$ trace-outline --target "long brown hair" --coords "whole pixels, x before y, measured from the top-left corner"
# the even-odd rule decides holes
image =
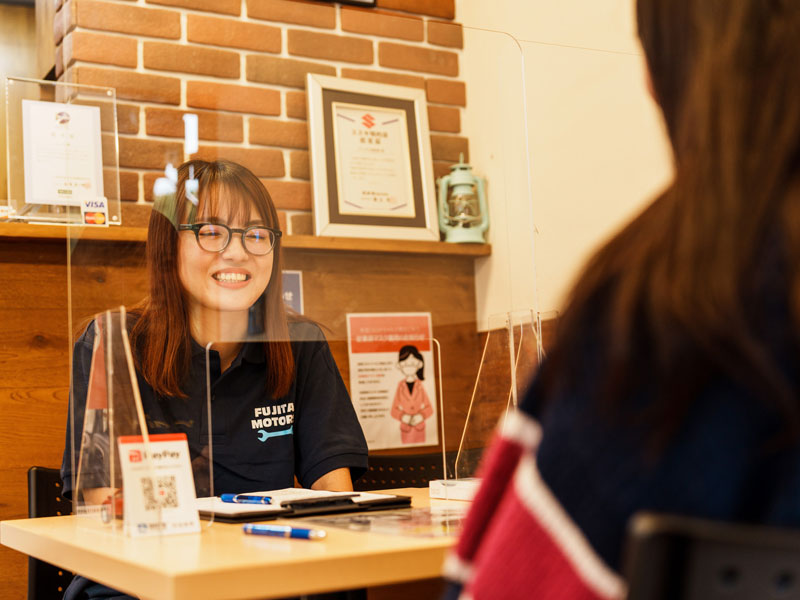
[[[753,306],[762,306],[765,260],[780,272],[779,302],[790,316],[786,325],[793,348],[800,338],[800,21],[800,4],[793,0],[637,0],[638,26],[654,89],[664,115],[673,149],[676,175],[672,185],[591,259],[573,289],[541,385],[546,397],[565,385],[566,373],[578,373],[587,327],[599,327],[603,338],[595,398],[603,405],[617,410],[636,386],[649,384],[642,378],[655,375],[658,428],[666,437],[674,432],[712,372],[727,374],[778,406],[795,434],[800,428],[798,397],[758,324],[751,318]]]
[[[207,162],[195,159],[178,167],[177,190],[175,194],[159,198],[151,214],[146,247],[147,265],[149,277],[149,295],[133,312],[139,317],[131,331],[131,342],[136,351],[136,365],[139,371],[158,394],[167,397],[186,397],[182,387],[189,373],[191,357],[191,337],[187,298],[178,275],[178,223],[194,223],[197,215],[214,215],[221,209],[219,198],[224,192],[229,204],[225,210],[242,213],[246,222],[252,208],[256,209],[265,226],[279,229],[279,220],[269,193],[257,177],[244,167],[229,161]],[[294,364],[289,339],[287,317],[282,298],[281,245],[279,237],[274,247],[271,277],[266,290],[256,305],[263,308],[258,317],[270,341],[265,344],[267,363],[266,384],[274,398],[287,394],[292,382]],[[186,185],[191,173],[198,182],[198,207],[187,198]]]

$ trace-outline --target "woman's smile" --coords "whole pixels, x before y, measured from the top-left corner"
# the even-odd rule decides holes
[[[245,287],[252,279],[252,275],[248,272],[242,269],[223,269],[212,274],[212,278],[222,287],[235,289]]]

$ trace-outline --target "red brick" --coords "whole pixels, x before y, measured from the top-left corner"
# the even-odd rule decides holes
[[[464,82],[458,81],[434,79],[427,79],[426,84],[427,100],[430,102],[462,106],[466,106],[466,92]]]
[[[260,148],[245,148],[214,146],[200,146],[199,152],[191,157],[211,161],[221,159],[226,159],[240,164],[251,170],[256,175],[262,177],[282,177],[284,173],[283,153],[279,150]]]
[[[308,148],[308,130],[305,122],[284,121],[272,119],[250,118],[249,123],[249,140],[251,144],[255,144],[293,148]]]
[[[120,200],[138,202],[139,192],[139,173],[135,171],[119,171]]]
[[[56,48],[55,52],[54,65],[54,71],[56,79],[59,80],[64,71],[63,58],[63,44],[59,44]]]
[[[187,41],[192,42],[275,53],[281,53],[281,32],[280,28],[260,24],[240,22],[234,19],[212,17],[193,14],[187,14]]]
[[[101,136],[101,147],[103,166],[117,166],[117,156],[116,137],[111,133],[103,133]]]
[[[165,176],[163,168],[162,170],[155,172],[145,172],[142,177],[143,181],[143,193],[145,202],[153,203],[154,199],[153,190],[157,179]],[[177,164],[173,165],[177,167]]]
[[[306,92],[286,91],[286,116],[294,118],[307,119]]]
[[[273,200],[276,208],[286,210],[311,210],[311,186],[309,182],[280,181],[274,180],[262,179]]]
[[[453,161],[447,161],[433,160],[433,166],[434,178],[438,179],[443,176],[450,174],[451,170],[451,166],[454,164]]]
[[[335,8],[318,2],[305,2],[294,0],[247,0],[247,11],[248,17],[273,21],[298,24],[324,28],[335,28],[336,18]]]
[[[77,25],[83,28],[94,29],[152,37],[179,39],[181,34],[180,16],[178,12],[169,10],[126,5],[95,0],[70,0],[75,7]]]
[[[118,133],[138,133],[138,117],[139,107],[135,105],[131,105],[118,103],[116,106],[116,125]],[[100,112],[101,130],[105,132],[114,130],[114,108],[111,103],[97,100],[76,100],[75,103],[84,105],[100,107]]]
[[[269,115],[279,115],[281,110],[280,103],[280,91],[249,86],[231,85],[201,81],[187,81],[186,104],[190,107]]]
[[[377,0],[376,4],[379,8],[383,8],[403,11],[443,18],[452,19],[455,17],[455,0]]]
[[[358,79],[394,85],[399,85],[408,87],[421,88],[425,88],[425,79],[422,77],[383,71],[377,71],[362,69],[358,69],[342,68],[341,75],[344,78]]]
[[[434,161],[438,160],[458,162],[460,153],[463,153],[464,161],[469,161],[469,156],[468,139],[464,137],[456,136],[430,135],[431,145],[431,150]]]
[[[189,112],[198,116],[198,133],[200,139],[239,142],[243,142],[243,118],[238,115],[231,115],[215,112],[178,110],[154,107],[147,107],[145,111],[146,135],[184,138],[185,132],[183,115]]]
[[[457,108],[434,106],[428,105],[428,115],[429,127],[431,131],[437,131],[455,133],[460,132],[460,112]]]
[[[153,173],[143,173],[143,184],[144,200],[147,202],[154,202],[153,188],[157,179],[165,176],[163,171],[159,172]]]
[[[287,219],[287,215],[284,211],[278,210],[277,213],[278,215],[279,229],[284,232],[288,231]]]
[[[60,44],[64,36],[76,26],[76,18],[74,7],[74,0],[70,0],[54,14],[53,25],[53,37],[55,46]]]
[[[329,75],[336,75],[336,69],[332,66],[297,60],[255,55],[248,55],[246,61],[246,78],[250,81],[301,88],[305,88],[305,77],[308,72]]]
[[[427,25],[428,42],[432,44],[449,47],[458,48],[463,48],[463,34],[462,25],[455,23],[430,20]]]
[[[143,59],[145,68],[156,69],[186,73],[194,73],[226,78],[238,78],[240,73],[240,59],[238,53],[228,51],[197,46],[171,43],[144,41],[143,46]]]
[[[313,235],[313,224],[312,215],[309,213],[298,213],[290,216],[290,235]]]
[[[91,85],[106,86],[116,88],[117,99],[122,99],[154,102],[164,104],[180,104],[180,79],[156,75],[145,74],[122,70],[80,66],[70,68],[66,76],[70,82]]]
[[[109,35],[83,31],[74,31],[65,36],[62,44],[64,66],[68,67],[76,61],[81,61],[114,65],[118,66],[135,68],[137,64],[137,41],[133,38],[114,35]]]
[[[119,166],[131,168],[145,168],[161,170],[169,163],[176,165],[181,163],[183,158],[183,144],[179,142],[170,142],[127,137],[121,136],[119,140]]]
[[[452,52],[437,50],[421,47],[411,46],[387,42],[379,42],[379,64],[384,67],[426,72],[443,75],[458,76],[458,55]]]
[[[104,194],[107,199],[111,201],[116,201],[120,200],[118,190],[118,169],[111,167],[103,167],[103,178]]]
[[[118,102],[117,107],[117,121],[118,133],[125,133],[134,134],[138,133],[139,127],[139,106],[135,105],[119,104]]]
[[[336,61],[371,64],[374,58],[373,45],[372,41],[367,39],[302,30],[289,30],[288,35],[288,50],[289,54]]]
[[[351,8],[342,6],[341,11],[341,27],[343,31],[403,39],[411,41],[422,41],[424,37],[424,27],[422,19],[374,9]]]
[[[295,179],[310,180],[310,166],[309,153],[306,151],[292,151],[290,154],[290,176]]]
[[[195,10],[233,15],[240,15],[241,11],[241,4],[240,0],[146,0],[150,4],[154,4],[171,6],[194,9]]]

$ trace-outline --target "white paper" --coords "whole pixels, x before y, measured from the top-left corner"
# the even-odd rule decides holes
[[[438,437],[435,374],[432,347],[431,313],[361,313],[347,315],[351,397],[370,450],[438,445]],[[401,369],[399,351],[410,345],[421,355],[422,367],[417,371],[405,374]]]
[[[104,197],[100,107],[28,100],[22,99],[22,105],[25,193],[25,201],[29,204],[71,206],[80,207],[83,200],[93,200]]]
[[[340,214],[405,218],[415,218],[415,208],[406,114],[405,110],[354,105],[334,102],[332,106],[334,117],[334,139],[336,154],[338,209]]]
[[[119,441],[120,458],[123,480],[124,527],[126,534],[133,536],[195,532],[200,530],[199,518],[195,502],[196,498],[188,445],[185,434],[150,435],[150,451],[149,462],[141,436],[120,436]]]
[[[387,497],[387,495],[361,492],[338,492],[300,488],[287,488],[278,490],[246,493],[250,496],[269,496],[272,500],[271,504],[243,504],[224,502],[218,497],[197,498],[195,507],[200,511],[206,513],[213,513],[221,515],[233,515],[251,513],[261,513],[282,512],[287,509],[280,504],[288,501],[313,498],[333,498],[339,496],[352,497],[353,503],[365,502]]]

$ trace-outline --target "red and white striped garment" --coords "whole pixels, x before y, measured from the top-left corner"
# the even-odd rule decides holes
[[[450,592],[457,592],[460,584],[460,600],[477,600],[505,598],[591,600],[608,600],[624,598],[626,589],[623,579],[598,556],[582,533],[553,495],[539,474],[535,456],[541,437],[541,428],[535,420],[523,413],[518,412],[509,416],[501,427],[485,456],[481,469],[482,484],[474,500],[458,544],[445,565],[445,576],[458,584]]]

